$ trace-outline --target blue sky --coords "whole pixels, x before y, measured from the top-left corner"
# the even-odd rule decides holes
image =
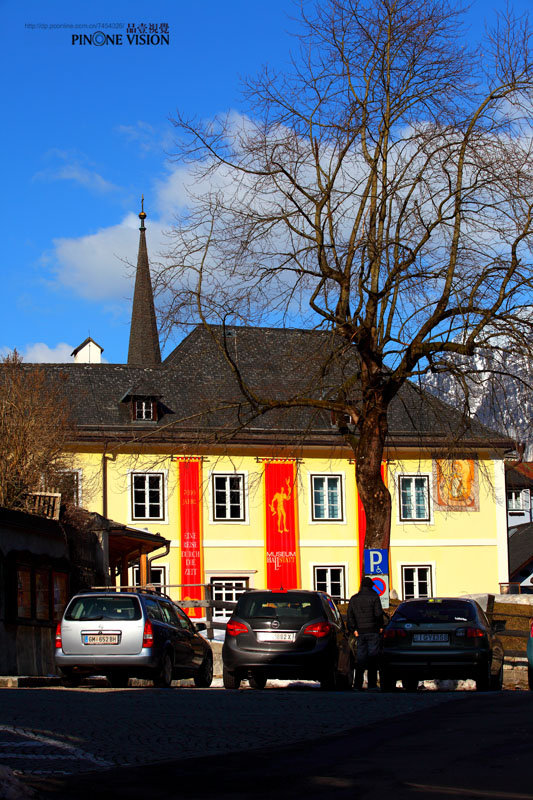
[[[140,195],[144,192],[150,254],[155,260],[164,243],[164,234],[183,195],[180,171],[170,158],[175,146],[169,118],[178,107],[185,113],[208,117],[228,109],[242,110],[240,76],[254,73],[265,63],[282,69],[292,43],[289,31],[295,29],[292,0],[237,0],[193,2],[180,0],[71,2],[63,0],[0,0],[3,19],[0,34],[4,59],[3,104],[6,114],[3,130],[2,205],[4,252],[2,271],[0,353],[16,347],[28,361],[69,361],[70,352],[89,335],[103,347],[106,361],[125,362],[127,355],[133,277],[124,262],[136,260]],[[170,45],[126,45],[127,25],[168,24]],[[97,25],[104,33],[123,35],[123,46],[72,45],[72,36],[97,30],[59,26]],[[485,3],[475,0],[469,13],[472,37],[476,37],[494,8],[503,7],[504,2]],[[528,9],[529,1],[521,0],[513,5],[518,12]],[[102,25],[123,24],[122,29]]]

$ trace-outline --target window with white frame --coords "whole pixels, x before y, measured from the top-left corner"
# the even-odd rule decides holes
[[[214,521],[243,522],[246,520],[245,500],[245,475],[236,473],[226,474],[217,473],[212,475],[212,512]]]
[[[342,485],[342,476],[329,474],[325,475],[315,474],[311,475],[312,513],[312,521],[343,521]]]
[[[212,599],[225,602],[236,602],[241,594],[245,592],[248,584],[248,580],[244,578],[230,577],[213,577],[210,581],[212,589]],[[213,608],[213,618],[222,619],[229,619],[234,609]]]
[[[345,598],[345,566],[314,566],[314,590],[325,592],[335,600],[341,600]]]
[[[50,491],[58,491],[61,495],[61,503],[72,503],[77,506],[81,505],[81,470],[63,470],[58,474],[54,488]]]
[[[429,475],[402,475],[398,477],[399,500],[399,515],[401,521],[413,521],[430,522]]]
[[[131,516],[132,520],[164,520],[164,473],[131,473]]]
[[[432,597],[432,569],[431,565],[402,565],[402,596],[404,600],[419,598],[427,598]]]
[[[166,593],[166,566],[154,566],[150,565],[149,572],[148,583],[153,585],[157,593]],[[134,587],[140,586],[140,567],[137,565],[133,567],[133,583]]]
[[[510,514],[520,514],[530,510],[530,489],[512,489],[507,491],[507,509]]]
[[[134,416],[134,420],[155,420],[154,409],[155,404],[152,398],[137,398],[133,400]]]

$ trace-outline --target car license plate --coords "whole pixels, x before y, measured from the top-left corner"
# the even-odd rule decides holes
[[[256,631],[257,640],[260,642],[277,642],[281,641],[290,642],[295,642],[295,633],[286,632]]]
[[[413,642],[424,643],[448,643],[449,639],[449,635],[446,633],[413,633]]]
[[[115,645],[119,643],[119,634],[84,634],[83,637],[83,643],[86,645]]]

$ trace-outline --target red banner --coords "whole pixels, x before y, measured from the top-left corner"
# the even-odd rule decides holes
[[[299,587],[297,536],[296,474],[294,462],[267,462],[264,469],[265,481],[266,541],[266,567],[267,589],[291,589]]]
[[[202,545],[201,464],[198,460],[184,460],[179,462],[180,529],[181,537],[181,584],[203,584]],[[182,600],[203,600],[203,591],[201,585],[182,586],[181,593]],[[205,610],[201,608],[185,608],[190,617],[201,617],[205,616]]]

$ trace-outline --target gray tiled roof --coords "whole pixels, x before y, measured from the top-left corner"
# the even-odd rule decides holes
[[[332,426],[329,412],[302,407],[273,411],[257,416],[242,395],[234,374],[207,330],[198,325],[160,365],[145,367],[117,364],[80,364],[42,365],[50,375],[61,375],[78,426],[80,438],[130,438],[150,431],[154,441],[193,442],[207,437],[242,442],[342,444],[344,440]],[[349,351],[325,366],[326,356],[336,350],[331,333],[290,329],[254,328],[230,328],[227,340],[229,352],[254,392],[288,399],[303,395],[325,397],[341,376],[350,377],[358,367],[353,354]],[[466,426],[464,417],[449,406],[411,384],[406,384],[391,404],[389,412],[389,440],[395,444],[445,444],[459,440],[463,446],[489,442],[498,447],[508,447],[512,443],[473,420]],[[136,394],[158,397],[159,415],[157,422],[132,421],[127,398]]]

